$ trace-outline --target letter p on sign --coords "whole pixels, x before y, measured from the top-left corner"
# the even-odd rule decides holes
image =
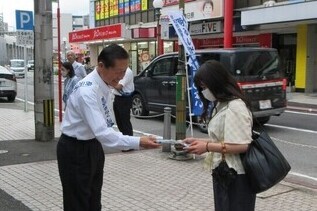
[[[19,30],[32,30],[33,32],[33,13],[32,11],[28,11],[16,10],[16,29]]]

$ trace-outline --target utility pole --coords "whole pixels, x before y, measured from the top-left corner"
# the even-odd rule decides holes
[[[39,1],[34,1],[35,23],[35,59],[34,82],[34,98],[35,106],[34,104],[35,124],[35,139],[38,141],[50,141],[54,140],[54,90],[53,69],[52,65],[53,55],[52,28],[52,0],[41,0]]]
[[[178,68],[177,66],[178,71],[176,75],[176,140],[183,140],[186,136],[186,86],[185,57],[185,53],[184,46],[182,45],[180,40],[178,40]],[[184,0],[179,0],[179,8],[184,14],[185,7]]]

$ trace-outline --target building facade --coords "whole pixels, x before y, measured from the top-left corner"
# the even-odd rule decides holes
[[[86,45],[82,43],[70,43],[69,40],[68,34],[73,31],[81,30],[89,28],[89,17],[88,15],[84,16],[73,16],[72,14],[68,13],[61,13],[60,16],[60,27],[61,49],[61,57],[62,61],[66,60],[66,52],[69,50],[73,50],[80,58],[84,57],[85,52],[87,49]],[[53,14],[53,26],[52,30],[53,36],[53,44],[54,60],[57,61],[58,59],[58,34],[57,17],[57,13]]]
[[[8,31],[8,24],[3,21],[3,15],[1,12],[0,15],[0,65],[2,66],[9,65],[11,59],[24,59],[24,46],[17,44],[17,35],[16,31]],[[34,57],[34,50],[32,46],[27,46],[26,52],[26,56],[27,60],[32,60]]]
[[[283,72],[287,78],[290,86],[299,91],[310,93],[317,92],[317,38],[317,12],[317,0],[278,0],[274,1],[256,0],[234,0],[233,21],[233,47],[244,47],[249,46],[277,48],[281,57]],[[135,74],[143,69],[157,53],[158,45],[163,45],[163,53],[178,51],[178,40],[175,31],[168,21],[167,15],[169,10],[178,10],[179,0],[165,0],[160,17],[160,27],[158,27],[156,12],[152,5],[152,0],[98,0],[91,3],[90,16],[94,18],[94,28],[79,31],[71,32],[68,40],[72,43],[83,43],[89,46],[92,65],[96,65],[96,58],[101,49],[111,43],[121,44],[130,54],[131,66]],[[184,13],[189,23],[189,30],[196,49],[223,47],[224,27],[224,10],[227,0],[185,0],[185,6]],[[212,2],[212,11],[204,10],[206,2]],[[158,42],[157,37],[160,33],[164,42]]]

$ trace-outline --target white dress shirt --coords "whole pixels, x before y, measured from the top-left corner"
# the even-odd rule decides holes
[[[75,74],[80,80],[84,78],[84,76],[85,78],[87,74],[85,68],[82,64],[75,61],[74,61],[72,65],[74,69]]]
[[[109,98],[111,94],[111,90],[99,75],[96,69],[88,75],[82,80],[77,83],[73,90],[73,92],[69,97],[63,121],[61,127],[62,133],[68,136],[76,138],[79,140],[87,140],[95,138],[102,143],[105,147],[120,149],[139,149],[140,137],[136,137],[124,135],[120,132],[115,131],[112,127],[113,123],[108,104]]]
[[[132,70],[128,67],[124,76],[123,79],[120,80],[119,83],[120,84],[122,85],[122,88],[120,92],[118,90],[114,89],[113,92],[116,96],[117,95],[121,96],[122,94],[123,93],[128,94],[132,94],[132,93],[134,90],[134,76]]]

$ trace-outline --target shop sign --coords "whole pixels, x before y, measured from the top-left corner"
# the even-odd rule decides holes
[[[216,33],[220,33],[222,31],[221,28],[221,21],[217,21],[213,22],[204,22],[200,23],[190,24],[190,34],[193,35],[205,34]]]
[[[249,44],[253,43],[257,43],[259,42],[258,40],[258,36],[250,35],[252,36],[240,36],[234,37],[235,41],[234,43],[237,44],[244,44],[249,43]]]
[[[156,28],[135,28],[137,29],[133,29],[132,34],[132,38],[152,38],[156,37]]]
[[[211,1],[201,0],[198,0],[194,1],[185,1],[185,8],[184,15],[188,22],[193,21],[199,20],[219,18],[223,17],[224,4],[223,6],[223,0],[215,0]],[[168,15],[169,11],[178,11],[179,9],[179,5],[174,3],[178,2],[176,0],[166,0],[164,6],[161,11],[163,16]],[[173,5],[171,6],[168,5]]]
[[[271,47],[271,42],[272,38],[271,34],[267,33],[269,34],[251,35],[241,36],[237,36],[233,37],[233,43],[234,45],[251,44],[258,44],[259,46],[266,47]],[[214,38],[212,39],[201,39],[201,46],[203,47],[222,46],[223,44],[223,38]]]
[[[109,39],[122,38],[124,26],[124,24],[116,24],[114,25],[109,25],[101,27],[90,29],[83,30],[71,32],[69,34],[69,42],[84,42],[98,40],[104,40]]]

